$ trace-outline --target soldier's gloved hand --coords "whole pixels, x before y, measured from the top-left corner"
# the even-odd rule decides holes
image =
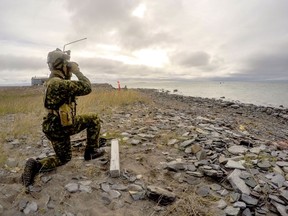
[[[80,70],[78,64],[75,62],[68,62],[68,67],[70,72],[75,73],[79,72]]]

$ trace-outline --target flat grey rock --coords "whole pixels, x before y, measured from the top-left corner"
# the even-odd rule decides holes
[[[288,216],[288,212],[286,206],[280,204],[274,201],[272,201],[271,204],[277,209],[278,213],[282,216]]]
[[[288,190],[283,190],[282,192],[281,190],[280,196],[285,199],[285,200],[288,204]]]
[[[176,195],[174,193],[162,188],[157,186],[156,186],[151,185],[147,186],[147,197],[152,200],[160,204],[161,205],[166,205],[170,204],[175,201],[176,197]]]
[[[288,162],[284,161],[277,161],[276,164],[281,167],[288,167]]]
[[[252,216],[252,214],[249,208],[247,208],[242,212],[242,216]]]
[[[227,206],[224,210],[226,214],[226,215],[233,216],[238,216],[239,212],[240,212],[240,208],[235,208],[231,206]]]
[[[180,146],[182,148],[186,148],[192,144],[195,140],[196,139],[190,139],[188,140],[187,140],[181,143]]]
[[[200,196],[205,197],[209,195],[210,193],[210,188],[207,186],[203,186],[199,187],[196,191],[196,193]]]
[[[246,169],[242,164],[242,163],[238,161],[228,160],[225,166],[226,168],[237,169],[245,170]]]
[[[245,184],[244,179],[243,181],[240,177],[241,173],[241,171],[237,169],[235,169],[227,178],[230,183],[232,186],[236,191],[240,191],[245,194],[248,194],[248,196],[251,192],[250,188]]]
[[[36,212],[38,210],[38,206],[36,202],[32,201],[33,202],[29,202],[25,208],[24,211],[23,211],[25,215],[29,215],[28,214]]]
[[[220,200],[216,202],[216,204],[217,208],[222,209],[226,208],[227,206],[227,204],[225,200],[221,199]]]
[[[246,207],[246,203],[244,202],[238,201],[234,203],[233,206],[235,208],[245,209]]]
[[[179,141],[176,139],[173,139],[169,140],[167,144],[169,145],[173,145],[177,143]]]
[[[113,199],[119,198],[121,195],[121,193],[115,190],[110,190],[108,193],[111,197]]]
[[[147,193],[143,190],[144,191],[129,191],[130,196],[134,199],[132,200],[138,201],[136,200],[141,200],[145,198],[145,193]]]
[[[79,187],[79,191],[88,193],[92,193],[92,188],[90,186],[82,185],[80,183]]]
[[[76,183],[67,183],[69,184],[65,185],[65,188],[68,192],[73,193],[77,192],[79,189],[79,185]]]
[[[242,194],[241,196],[241,200],[245,202],[248,206],[256,206],[258,203],[258,199],[252,197],[246,194]]]
[[[283,175],[277,174],[273,177],[272,176],[271,182],[278,187],[282,187],[285,181],[285,177]]]
[[[268,171],[268,170],[271,166],[270,162],[268,161],[264,161],[257,163],[257,166],[262,169],[266,171]]]
[[[243,154],[247,152],[248,150],[247,148],[239,145],[234,145],[228,148],[228,152],[229,152],[236,155],[241,154]]]

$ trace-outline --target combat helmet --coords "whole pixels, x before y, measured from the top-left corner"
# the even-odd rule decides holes
[[[65,52],[61,51],[58,47],[56,50],[49,52],[47,58],[47,62],[49,66],[49,68],[52,68],[56,66],[56,64],[63,63],[63,61],[68,61],[70,60],[70,56],[69,54],[71,53],[67,52]]]

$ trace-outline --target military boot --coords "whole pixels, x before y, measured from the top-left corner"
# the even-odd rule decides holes
[[[90,160],[95,159],[104,155],[105,154],[105,150],[103,149],[97,149],[86,147],[84,155],[84,159],[87,161]]]
[[[26,187],[33,184],[34,183],[34,179],[36,175],[40,170],[42,165],[41,164],[40,162],[32,158],[29,158],[25,165],[24,171],[21,177],[23,185]]]
[[[103,147],[104,146],[107,144],[107,139],[103,137],[100,137],[99,142],[99,147]]]

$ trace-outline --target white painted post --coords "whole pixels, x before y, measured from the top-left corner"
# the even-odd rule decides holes
[[[110,173],[111,177],[119,177],[120,175],[120,168],[119,151],[119,144],[117,139],[112,139],[111,142],[111,151],[110,168]]]

